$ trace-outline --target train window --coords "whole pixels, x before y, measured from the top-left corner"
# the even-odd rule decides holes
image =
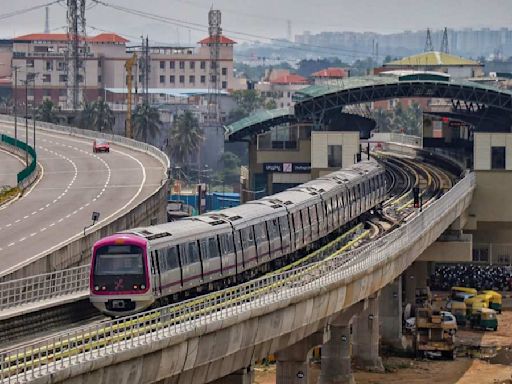
[[[242,240],[241,242],[242,235],[242,231],[240,230],[234,233],[234,240],[236,247],[236,248],[239,253],[242,249]]]
[[[166,270],[170,270],[172,269],[179,268],[179,263],[177,247],[173,246],[160,251],[160,254],[165,258]]]
[[[214,238],[209,238],[208,240],[209,258],[217,258],[219,257],[219,253],[218,242],[216,237],[212,237]]]
[[[308,213],[308,209],[306,208],[305,208],[301,210],[301,213],[303,226],[305,226],[309,227],[310,225],[310,218]]]
[[[299,232],[302,227],[303,229],[301,218],[300,211],[298,211],[293,214],[293,221],[295,232]]]
[[[210,257],[208,248],[207,239],[200,239],[199,242],[199,246],[201,255],[201,259],[204,260],[208,259]]]
[[[220,243],[221,245],[222,254],[224,255],[233,253],[234,251],[233,237],[232,233],[228,234],[224,234],[219,236]]]
[[[270,239],[275,239],[279,237],[279,232],[278,228],[279,222],[278,224],[278,219],[272,219],[267,222],[268,230]]]
[[[254,225],[255,239],[258,241],[267,241],[267,236],[265,226],[264,228],[264,223],[262,223],[260,224]]]
[[[309,207],[309,211],[311,223],[316,223],[317,221],[317,216],[315,206],[311,206],[313,207]]]
[[[200,261],[199,250],[197,241],[192,241],[194,242],[189,242],[187,245],[188,261],[190,264],[199,262]]]

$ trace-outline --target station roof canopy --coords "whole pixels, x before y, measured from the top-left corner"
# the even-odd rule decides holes
[[[279,109],[258,111],[249,116],[224,127],[226,131],[225,136],[228,141],[238,141],[246,137],[261,133],[269,129],[273,126],[285,123],[297,121],[296,120],[292,110],[288,108],[283,108]]]
[[[426,52],[406,57],[399,60],[392,61],[384,64],[384,67],[420,66],[424,67],[429,66],[482,66],[479,62],[467,59],[459,56],[437,51],[432,51],[430,52]]]

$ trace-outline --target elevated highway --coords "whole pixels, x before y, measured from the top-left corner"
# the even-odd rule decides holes
[[[140,382],[205,383],[220,379],[235,372],[242,372],[256,360],[274,352],[278,355],[278,383],[300,383],[297,379],[307,374],[307,351],[312,347],[323,343],[329,353],[322,362],[322,367],[347,366],[346,356],[343,342],[350,338],[348,323],[356,313],[362,314],[359,329],[366,339],[359,344],[359,352],[364,355],[378,355],[378,305],[376,301],[380,291],[406,270],[422,252],[469,207],[474,189],[474,174],[469,174],[454,187],[422,212],[418,212],[408,223],[385,236],[361,248],[315,264],[262,278],[202,299],[196,299],[135,316],[85,328],[50,338],[41,343],[1,354],[0,359],[3,363],[0,378],[13,382],[25,379],[40,383],[60,382],[73,383],[119,383]],[[340,368],[323,373],[322,383],[347,383]],[[218,383],[236,382],[224,380]]]
[[[87,234],[94,234],[98,228],[106,229],[106,225],[128,215],[130,211],[148,201],[158,191],[163,189],[168,165],[164,153],[159,157],[142,148],[121,143],[115,137],[111,137],[111,153],[93,153],[92,148],[93,137],[88,138],[82,134],[101,136],[97,133],[84,131],[69,132],[70,128],[62,127],[58,130],[52,130],[40,123],[36,135],[38,162],[41,170],[39,179],[15,202],[1,211],[0,220],[0,276],[18,277],[42,273],[77,265],[85,261],[88,243],[76,243],[80,239],[84,239],[84,227],[91,225],[91,215],[93,211],[100,212],[100,220],[94,226],[87,229]],[[160,208],[155,203],[153,209],[148,209],[146,217],[141,214],[131,217],[124,225],[129,227],[138,222],[162,221],[165,213],[165,198],[159,197]],[[13,125],[10,121],[0,120],[0,132],[14,137]],[[71,244],[75,247],[52,259],[40,260]],[[18,129],[19,140],[25,140],[24,129]],[[32,128],[29,132],[29,144],[32,144]],[[24,269],[24,273],[13,273]]]

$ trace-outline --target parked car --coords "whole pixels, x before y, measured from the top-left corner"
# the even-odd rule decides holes
[[[101,152],[109,152],[109,142],[103,139],[95,139],[93,143],[93,151],[94,153]]]

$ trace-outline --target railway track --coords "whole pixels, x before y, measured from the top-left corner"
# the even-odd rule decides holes
[[[334,258],[347,251],[364,245],[396,227],[401,222],[414,214],[410,189],[415,185],[420,185],[427,204],[442,195],[453,183],[454,179],[452,175],[431,165],[418,164],[410,159],[398,159],[384,156],[379,159],[389,168],[390,191],[396,191],[401,194],[388,199],[380,209],[365,217],[363,221],[327,244],[299,259],[277,270],[268,273],[267,275],[275,274],[299,267],[313,273],[317,262]],[[4,359],[0,361],[0,379],[8,379],[14,374],[18,375],[36,366],[47,365],[51,362],[69,359],[81,353],[92,352],[96,347],[123,342],[164,326],[152,321],[151,315],[156,319],[158,310],[148,315],[142,314],[134,319],[116,321],[114,325],[104,326],[102,321],[94,320],[93,330],[87,333],[82,333],[77,329],[73,337],[69,337],[70,331],[56,334],[58,342],[48,345],[45,341],[46,337],[19,344],[3,355]],[[218,292],[209,293],[173,306],[173,311],[177,312],[189,307],[201,308],[201,303],[217,298],[224,297],[235,291],[235,287]],[[132,326],[134,321],[140,321],[139,332],[128,336],[122,330]],[[353,262],[348,256],[346,263]],[[180,320],[173,317],[173,323]]]

